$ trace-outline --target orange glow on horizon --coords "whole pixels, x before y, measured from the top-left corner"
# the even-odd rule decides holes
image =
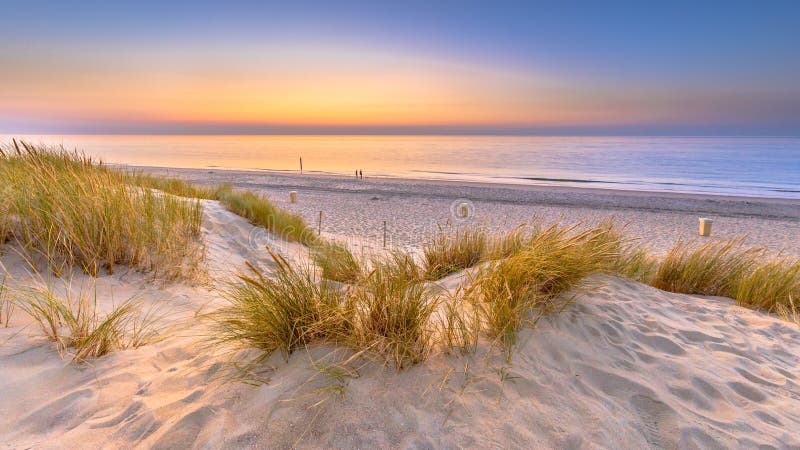
[[[95,52],[70,53],[48,48],[44,59],[17,57],[21,61],[0,86],[0,117],[25,117],[107,124],[136,122],[228,125],[346,126],[529,126],[598,125],[657,122],[687,116],[686,99],[676,101],[669,92],[650,94],[646,103],[632,86],[620,94],[620,90],[579,84],[555,77],[406,55],[336,49],[302,48],[295,49],[245,48],[231,54],[216,54],[204,49],[163,49],[143,55],[134,53],[122,57]],[[692,114],[702,114],[699,108]]]

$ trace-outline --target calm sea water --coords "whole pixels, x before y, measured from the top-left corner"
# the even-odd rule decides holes
[[[130,136],[71,135],[67,136],[23,136],[29,140],[80,149],[111,163],[174,167],[298,171],[301,156],[306,171],[349,175],[360,168],[366,176],[401,177],[657,191],[669,191],[769,197],[800,198],[800,138],[626,137],[414,136]],[[1,136],[0,141],[7,142],[12,136]]]

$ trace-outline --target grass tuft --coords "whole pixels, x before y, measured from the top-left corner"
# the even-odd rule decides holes
[[[80,153],[67,151],[62,148],[45,148],[14,141],[13,147],[0,149],[0,179],[4,180],[3,194],[0,198],[0,233],[16,242],[30,261],[44,260],[48,268],[59,277],[68,266],[76,266],[95,277],[103,267],[111,274],[117,265],[124,264],[170,279],[189,276],[197,271],[204,254],[200,240],[201,206],[198,200],[181,199],[128,185],[126,174],[114,170]]]
[[[452,234],[441,229],[434,239],[423,247],[423,263],[426,280],[437,280],[464,269],[471,267],[480,262],[486,253],[488,240],[485,231],[478,229],[465,228],[452,230]]]
[[[665,256],[661,262],[651,283],[655,288],[678,293],[732,297],[738,281],[753,268],[764,252],[759,249],[746,249],[741,246],[741,240],[713,241],[698,246],[691,243],[682,242],[675,245]]]
[[[128,348],[136,348],[151,342],[159,334],[154,320],[140,320],[141,303],[131,298],[113,308],[108,314],[102,315],[98,312],[96,297],[92,298],[82,291],[76,296],[58,296],[49,287],[33,289],[18,299],[20,308],[34,320],[47,338],[56,343],[59,351],[72,350],[73,360],[83,361],[89,358],[103,356],[113,351]]]
[[[373,269],[350,293],[356,316],[355,340],[353,344],[359,349],[367,349],[382,355],[399,369],[424,361],[427,357],[432,344],[433,330],[431,326],[431,317],[436,310],[438,305],[432,290],[418,278],[418,273],[410,270],[409,261],[413,261],[412,256],[395,253],[384,261],[375,261]]]
[[[317,283],[313,272],[307,269],[296,269],[287,260],[269,251],[276,265],[276,272],[267,276],[251,265],[249,274],[241,274],[237,282],[232,283],[225,294],[228,304],[211,316],[215,323],[214,341],[221,344],[236,343],[261,350],[267,355],[277,350],[281,351],[286,359],[295,350],[303,347],[318,339],[326,338],[337,340],[350,329],[342,294],[327,282]]]
[[[785,315],[796,317],[797,311],[794,300],[800,299],[800,260],[787,258],[780,258],[774,260],[755,264],[753,268],[744,274],[736,281],[730,297],[734,298],[740,305],[756,309],[760,309]]]
[[[364,270],[360,261],[345,245],[334,242],[320,242],[312,248],[312,254],[314,262],[320,267],[322,277],[326,279],[344,283],[353,284],[362,279]]]
[[[602,271],[611,271],[619,254],[620,238],[611,226],[600,226],[579,232],[576,227],[552,226],[534,232],[524,247],[508,258],[489,263],[478,271],[467,291],[467,295],[480,318],[483,328],[508,349],[515,344],[517,330],[528,321],[531,310],[546,312],[556,307],[554,302],[559,296],[578,285],[583,278],[593,272]]]
[[[316,245],[320,240],[314,230],[308,226],[302,217],[274,206],[266,196],[250,191],[241,191],[233,190],[230,185],[221,185],[214,190],[213,195],[217,199],[230,211],[247,219],[254,225],[264,227],[285,240],[301,243],[308,246]]]

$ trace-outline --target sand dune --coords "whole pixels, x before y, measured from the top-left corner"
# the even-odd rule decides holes
[[[594,276],[588,281],[593,288],[579,294],[563,313],[543,318],[536,328],[524,330],[510,362],[483,343],[475,356],[436,355],[424,364],[399,372],[357,359],[344,367],[348,370],[336,377],[320,369],[349,355],[324,345],[293,353],[288,362],[274,354],[262,375],[270,382],[257,386],[227,381],[229,355],[222,349],[205,347],[202,337],[208,330],[199,316],[221,302],[215,286],[156,285],[138,273],[119,273],[97,279],[98,298],[106,304],[133,294],[170,310],[163,320],[170,332],[165,340],[139,349],[122,351],[78,365],[61,358],[18,313],[9,329],[0,328],[0,442],[4,448],[275,448],[302,447],[389,448],[490,447],[513,448],[661,448],[800,447],[800,327],[765,314],[734,306],[731,300],[671,294],[614,277]],[[213,202],[206,202],[204,226],[210,271],[218,278],[241,268],[245,259],[270,268],[263,245],[268,244],[288,258],[303,260],[304,248],[269,237]],[[17,285],[31,282],[12,253],[1,257]],[[81,274],[73,275],[72,288],[89,283]]]

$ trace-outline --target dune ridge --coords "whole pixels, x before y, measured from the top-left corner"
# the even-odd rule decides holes
[[[634,448],[800,446],[794,431],[800,424],[800,390],[796,369],[800,363],[800,329],[765,313],[734,306],[731,300],[666,293],[635,282],[599,275],[587,279],[595,288],[581,291],[564,313],[541,318],[536,328],[521,330],[518,347],[509,361],[482,343],[474,357],[436,355],[423,364],[398,372],[376,364],[355,362],[344,365],[345,372],[327,371],[348,358],[341,350],[319,345],[293,354],[286,364],[275,354],[259,375],[269,382],[258,387],[226,380],[228,354],[202,345],[205,324],[198,316],[221,302],[217,292],[204,286],[155,286],[137,272],[120,272],[96,279],[98,296],[120,298],[136,293],[150,304],[170,305],[164,325],[173,327],[169,338],[149,346],[117,352],[79,366],[59,357],[53,347],[29,330],[19,330],[24,319],[15,315],[11,328],[0,328],[0,399],[0,436],[6,448],[122,447],[167,448],[248,447],[327,447],[432,448],[445,446],[488,447]],[[305,247],[277,240],[212,201],[204,201],[203,235],[206,240],[209,270],[218,275],[234,272],[247,259],[270,271],[270,262],[261,247],[268,244],[283,256],[301,261],[308,256]],[[10,253],[2,257],[17,283],[24,282],[22,269]],[[446,289],[456,289],[464,277],[452,276],[441,282]],[[73,283],[89,282],[82,274],[74,274]]]

